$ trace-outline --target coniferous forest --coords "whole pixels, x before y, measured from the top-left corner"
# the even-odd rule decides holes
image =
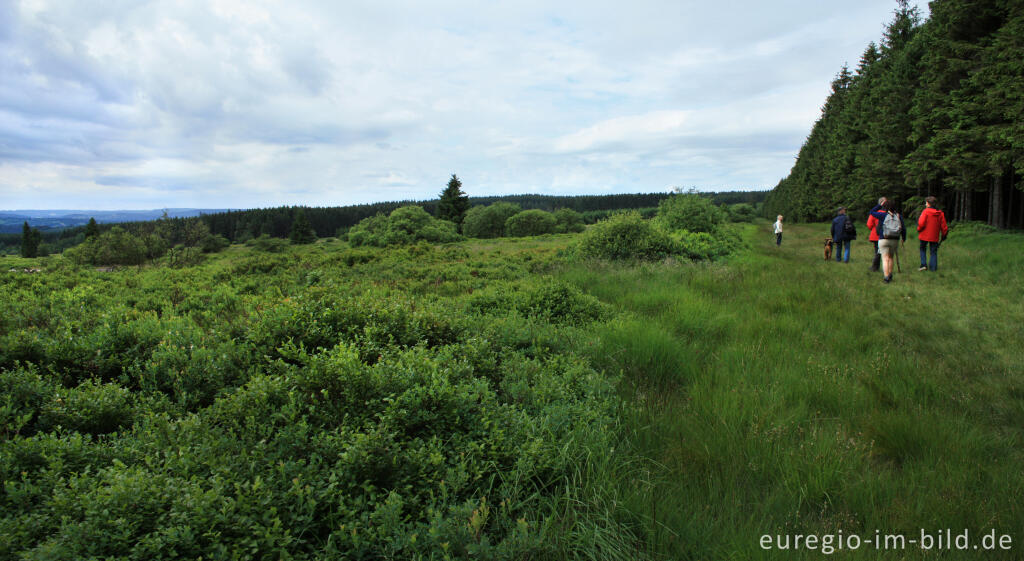
[[[869,43],[855,69],[844,65],[832,83],[832,90],[790,173],[769,196],[764,209],[768,215],[781,214],[798,221],[814,221],[832,216],[837,206],[846,206],[856,211],[867,210],[879,196],[894,196],[907,213],[920,209],[924,196],[937,196],[950,220],[980,220],[998,228],[1021,228],[1024,224],[1024,89],[1024,4],[1018,0],[932,0],[928,18],[901,0],[879,43]]]

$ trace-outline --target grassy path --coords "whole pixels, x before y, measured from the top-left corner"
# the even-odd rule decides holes
[[[919,540],[921,531],[969,530],[973,546],[989,531],[1011,535],[1013,550],[946,552],[940,558],[1024,559],[1024,305],[1024,244],[1019,234],[953,235],[940,251],[939,273],[918,272],[917,240],[908,243],[901,256],[903,272],[888,286],[878,273],[869,273],[870,243],[855,241],[850,264],[824,262],[820,250],[828,225],[790,225],[780,248],[764,224],[749,229],[752,251],[728,264],[702,265],[581,266],[564,270],[560,276],[626,313],[603,330],[591,358],[603,368],[621,372],[635,409],[629,412],[630,440],[644,461],[636,471],[612,481],[627,509],[641,517],[652,553],[673,559],[818,559],[823,548],[782,551],[761,549],[760,536],[808,534],[872,538],[877,531]],[[842,550],[843,559],[937,558],[915,546],[887,553],[863,544],[857,551]]]

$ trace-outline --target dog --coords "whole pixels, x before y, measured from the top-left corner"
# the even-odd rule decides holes
[[[833,242],[832,238],[825,238],[824,245],[824,261],[830,261],[832,253],[833,246]]]

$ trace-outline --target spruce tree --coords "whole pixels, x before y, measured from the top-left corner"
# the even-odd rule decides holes
[[[296,212],[289,237],[292,244],[306,244],[313,243],[316,239],[316,234],[312,228],[310,223],[307,218],[304,209],[299,208]]]
[[[94,218],[91,217],[86,227],[85,232],[85,238],[87,239],[96,236],[99,232],[97,223]]]
[[[453,174],[445,189],[442,191],[438,205],[438,218],[454,222],[460,230],[466,213],[469,207],[469,197],[461,190],[462,184],[455,174]]]
[[[39,248],[41,241],[41,235],[38,229],[31,228],[26,220],[23,225],[23,231],[21,245],[21,257],[34,258],[38,256]]]

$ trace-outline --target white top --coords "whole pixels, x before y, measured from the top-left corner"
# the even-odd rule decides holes
[[[782,222],[777,220],[774,224],[774,233],[777,234],[782,233],[783,229],[782,226]]]

